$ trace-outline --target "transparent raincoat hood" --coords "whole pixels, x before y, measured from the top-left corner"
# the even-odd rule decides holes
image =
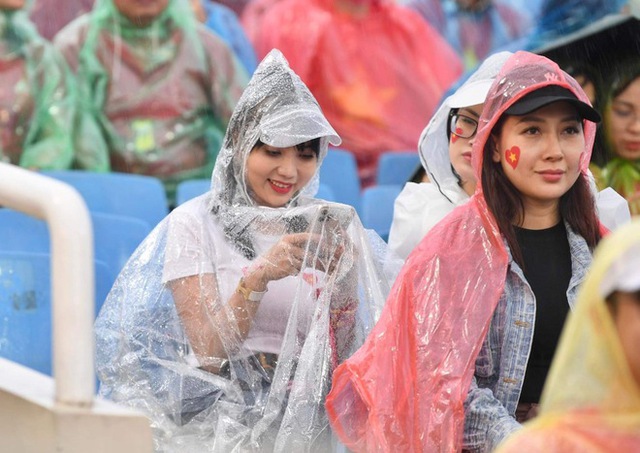
[[[155,430],[156,450],[165,452],[294,451],[331,451],[335,445],[323,406],[333,369],[361,345],[380,313],[391,284],[377,258],[384,253],[382,240],[371,242],[351,207],[309,198],[317,186],[317,176],[283,208],[256,206],[244,178],[247,157],[258,140],[273,146],[289,146],[320,137],[320,160],[326,155],[328,143],[339,144],[339,138],[325,119],[314,98],[275,49],[259,66],[233,113],[213,175],[211,192],[177,207],[140,246],[117,280],[96,321],[97,363],[101,394],[147,413]],[[318,240],[305,246],[301,273],[270,282],[246,336],[238,330],[239,315],[230,305],[241,277],[253,266],[272,265],[263,257],[284,235],[308,233]],[[204,346],[187,333],[176,287],[186,280],[197,283],[190,295],[186,311],[201,313],[204,328],[215,332],[228,363],[224,371],[213,374],[202,369],[207,363],[220,363],[221,358],[198,353]]]
[[[74,152],[68,129],[73,117],[75,97],[75,92],[69,80],[69,75],[62,59],[46,41],[40,37],[28,18],[27,5],[21,11],[0,10],[0,72],[3,82],[3,87],[0,93],[0,114],[1,118],[0,157],[4,162],[8,162],[28,168],[49,170],[70,168],[74,160]]]
[[[507,250],[494,218],[488,209],[479,183],[476,192],[469,202],[459,207],[432,229],[408,258],[392,289],[380,319],[362,347],[334,373],[333,387],[327,401],[327,410],[333,427],[347,447],[355,451],[453,452],[461,450],[464,419],[464,404],[474,372],[476,358],[503,290],[509,260]],[[531,91],[549,85],[558,85],[569,89],[581,100],[588,103],[587,97],[577,83],[550,60],[527,52],[517,52],[507,60],[489,91],[473,147],[472,162],[479,181],[483,149],[494,125],[508,107]],[[581,169],[586,173],[594,137],[595,124],[584,122],[585,145]]]
[[[596,250],[590,271],[581,289],[577,303],[566,324],[542,395],[540,415],[498,449],[500,453],[528,451],[563,452],[571,453],[586,452],[609,453],[625,451],[636,451],[640,445],[640,388],[631,375],[611,313],[602,295],[602,284],[614,266],[623,266],[630,261],[629,257],[640,253],[640,221],[636,220],[630,224],[622,227],[604,239]]]

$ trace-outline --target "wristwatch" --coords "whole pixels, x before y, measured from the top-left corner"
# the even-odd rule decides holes
[[[256,303],[260,302],[267,290],[261,292],[255,291],[250,290],[252,289],[247,288],[245,284],[244,278],[243,276],[240,280],[238,285],[236,289],[236,292],[242,295],[246,301]]]

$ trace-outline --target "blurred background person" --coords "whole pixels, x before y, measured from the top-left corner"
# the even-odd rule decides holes
[[[24,0],[0,0],[0,157],[3,161],[33,169],[65,169],[74,165],[74,151],[69,130],[73,120],[74,102],[70,74],[62,57],[48,42],[41,38],[28,18]]]
[[[112,171],[142,174],[160,178],[164,183],[169,201],[173,202],[178,182],[193,178],[205,178],[211,174],[227,123],[247,81],[246,72],[224,42],[196,21],[188,2],[183,0],[98,0],[92,12],[75,20],[56,36],[55,41],[77,76],[82,98],[81,108],[96,117],[108,147]]]
[[[634,58],[619,62],[616,66],[604,108],[603,123],[603,131],[608,154],[608,161],[604,166],[599,177],[600,186],[611,187],[627,199],[632,215],[640,215],[640,58]]]
[[[387,0],[282,0],[266,12],[254,44],[260,58],[273,48],[280,49],[317,99],[328,119],[343,139],[343,148],[352,152],[356,158],[362,187],[371,186],[375,181],[378,158],[382,152],[398,150],[414,150],[422,129],[433,113],[446,89],[459,77],[462,67],[458,56],[442,37],[413,11]]]
[[[226,6],[211,0],[190,0],[192,7],[197,19],[204,24],[212,31],[225,41],[240,61],[248,74],[251,75],[257,67],[257,61],[254,49],[245,32],[235,12]]]
[[[466,70],[472,70],[490,54],[502,49],[511,50],[518,50],[510,46],[513,42],[524,36],[528,35],[535,19],[530,13],[521,12],[517,10],[508,3],[490,0],[406,0],[407,6],[417,11],[437,30],[458,53],[462,58]]]

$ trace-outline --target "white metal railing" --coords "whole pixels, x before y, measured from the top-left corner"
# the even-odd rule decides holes
[[[93,325],[95,305],[93,245],[93,234],[89,212],[84,201],[77,191],[65,183],[6,163],[0,163],[0,205],[24,212],[29,215],[47,221],[51,240],[51,258],[53,354],[53,373],[56,387],[55,402],[61,404],[86,407],[92,404],[95,390]]]

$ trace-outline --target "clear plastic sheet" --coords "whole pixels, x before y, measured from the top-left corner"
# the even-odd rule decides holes
[[[611,313],[602,295],[602,283],[616,266],[624,268],[640,253],[640,221],[636,220],[631,224],[625,225],[602,241],[597,249],[588,275],[582,286],[577,303],[566,324],[542,395],[540,413],[536,419],[525,425],[525,429],[508,438],[497,451],[501,453],[519,452],[576,453],[580,452],[605,453],[637,451],[640,446],[640,388],[630,372]],[[640,268],[635,267],[635,272],[640,272]]]
[[[343,2],[332,0],[284,0],[272,6],[262,17],[254,45],[259,57],[274,48],[280,49],[317,99],[328,119],[343,138],[343,147],[355,154],[362,184],[365,188],[375,182],[377,163],[380,153],[397,150],[414,150],[422,129],[435,110],[445,91],[461,74],[462,65],[458,56],[445,40],[416,13],[387,0],[350,0]]]
[[[336,445],[323,407],[333,369],[358,348],[378,318],[395,274],[393,262],[387,260],[383,241],[371,237],[363,228],[352,207],[313,199],[318,183],[317,172],[304,192],[295,195],[286,208],[257,207],[245,182],[246,160],[257,141],[283,148],[320,137],[320,162],[326,155],[329,143],[339,144],[339,138],[327,122],[311,93],[289,68],[281,53],[273,50],[258,67],[232,117],[213,175],[210,192],[176,208],[139,247],[117,280],[96,322],[98,375],[101,382],[99,394],[146,412],[152,422],[158,452],[302,451],[331,451]],[[250,326],[246,327],[248,309],[239,307],[237,289],[240,278],[261,266],[280,276],[270,282],[256,311]]]
[[[0,10],[0,71],[3,86],[0,92],[0,160],[32,169],[65,169],[71,167],[74,161],[74,151],[67,129],[72,120],[74,112],[75,92],[62,57],[53,49],[51,45],[39,36],[29,19],[26,7],[21,10]]]
[[[393,451],[422,452],[452,452],[461,450],[464,421],[464,405],[475,370],[475,361],[489,326],[496,305],[503,291],[508,262],[507,250],[494,219],[488,209],[479,184],[471,200],[456,209],[431,230],[409,257],[395,282],[380,319],[362,347],[334,372],[333,386],[326,405],[333,428],[347,447],[357,452]],[[583,102],[589,101],[577,82],[548,59],[526,52],[517,52],[507,60],[489,91],[473,147],[472,161],[478,180],[481,180],[482,151],[496,122],[509,106],[532,90],[549,85],[558,85],[569,89]],[[595,124],[584,121],[585,147],[580,169],[586,174],[595,134]]]
[[[209,177],[222,142],[225,128],[247,80],[246,73],[227,45],[195,20],[188,1],[170,0],[162,13],[147,27],[138,27],[121,13],[111,0],[97,0],[92,12],[78,18],[58,33],[55,42],[76,75],[81,95],[80,112],[80,131],[75,137],[76,143],[90,143],[93,150],[107,151],[113,171],[150,175],[162,179],[171,202],[177,184],[183,180]],[[98,128],[86,123],[91,120],[97,122]]]

